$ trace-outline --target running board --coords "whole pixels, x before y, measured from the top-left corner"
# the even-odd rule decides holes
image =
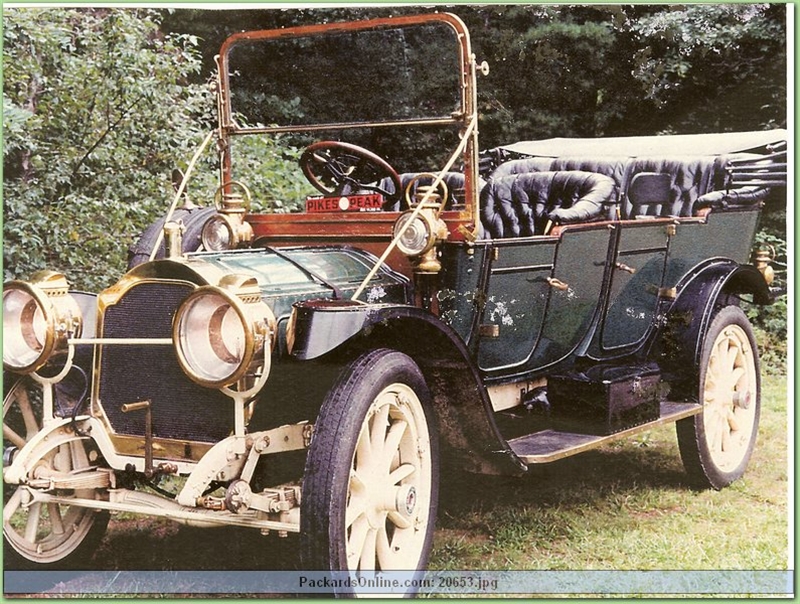
[[[552,462],[564,458],[595,448],[616,440],[668,423],[673,423],[681,419],[695,415],[702,411],[702,407],[695,403],[661,402],[660,407],[660,417],[656,421],[649,422],[608,435],[600,436],[596,435],[565,432],[549,429],[507,441],[514,453],[524,462],[528,464],[539,464]]]

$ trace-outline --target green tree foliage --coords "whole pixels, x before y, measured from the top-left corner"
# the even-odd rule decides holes
[[[655,109],[654,114],[661,117],[660,123],[652,124],[656,130],[680,132],[714,132],[765,129],[786,126],[786,6],[776,5],[734,4],[720,5],[698,4],[666,9],[629,21],[626,26],[636,38],[635,75],[644,99]]]
[[[153,218],[163,213],[171,198],[168,176],[175,165],[184,165],[215,120],[208,83],[221,42],[235,31],[405,14],[421,11],[418,6],[273,10],[5,9],[3,34],[4,248],[6,277],[23,277],[44,266],[64,270],[80,287],[95,288],[111,283],[125,267],[125,249]],[[480,128],[482,149],[523,139],[580,136],[590,137],[751,130],[786,126],[786,6],[781,4],[652,5],[458,5],[445,8],[459,15],[469,25],[476,57],[489,63],[490,75],[479,77]],[[286,200],[302,197],[307,185],[287,176],[299,156],[296,148],[283,142],[242,139],[238,146],[245,160],[236,164],[234,176],[252,186],[257,210],[288,211]],[[215,185],[216,161],[210,152],[188,190],[195,201],[211,198]],[[325,74],[330,80],[368,89],[372,83],[355,78],[351,57],[332,58]],[[765,235],[781,249],[786,238],[784,208],[769,205],[764,216]],[[273,89],[264,103],[283,102],[286,112],[299,111]],[[771,330],[784,314],[778,308],[762,322]]]
[[[213,104],[207,85],[190,84],[190,78],[199,76],[200,64],[195,40],[191,35],[161,34],[157,11],[92,9],[5,9],[4,14],[3,48],[4,162],[4,240],[5,278],[27,277],[32,271],[46,267],[63,271],[80,287],[94,289],[108,285],[124,271],[127,247],[154,217],[163,213],[170,200],[169,174],[178,161],[186,163],[212,123]]]

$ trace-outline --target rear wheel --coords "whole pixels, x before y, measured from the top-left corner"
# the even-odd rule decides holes
[[[328,395],[321,409],[307,461],[303,489],[301,524],[301,550],[305,569],[341,571],[353,575],[392,570],[425,571],[431,547],[438,497],[438,445],[430,404],[429,392],[418,366],[406,355],[395,351],[380,349],[365,353],[350,365]],[[340,593],[353,594],[349,589]]]
[[[702,413],[677,422],[678,440],[683,463],[693,482],[699,487],[721,489],[742,476],[752,454],[756,439],[760,414],[760,382],[758,353],[751,325],[740,308],[728,306],[719,311],[711,323],[702,350],[699,380],[699,396],[703,409]]]
[[[43,503],[30,500],[30,494],[25,487],[4,484],[3,532],[4,540],[4,567],[13,569],[36,568],[69,568],[90,559],[105,531],[109,518],[108,513],[57,503]],[[38,388],[30,378],[20,378],[5,396],[3,407],[3,429],[4,465],[11,462],[15,454],[41,430],[41,409],[38,398]],[[93,465],[83,440],[77,439],[57,446],[36,464],[64,474],[77,473],[90,469]],[[94,498],[96,490],[89,488],[54,492],[65,497]]]

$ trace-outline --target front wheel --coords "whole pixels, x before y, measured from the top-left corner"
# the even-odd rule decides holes
[[[83,565],[91,558],[105,532],[109,517],[108,512],[100,512],[68,504],[31,502],[26,487],[4,484],[3,532],[4,542],[4,567],[13,569],[70,568]],[[42,428],[40,391],[29,377],[17,379],[4,398],[3,419],[4,464],[11,461],[16,451],[23,448]],[[92,468],[97,464],[91,459],[97,452],[88,450],[81,438],[58,446],[38,462],[37,466],[65,474],[82,472]],[[67,498],[95,498],[95,489],[82,488],[55,492]]]
[[[677,422],[678,442],[683,463],[693,483],[700,487],[719,489],[724,488],[743,475],[753,451],[756,439],[760,414],[760,381],[758,352],[751,325],[741,309],[730,305],[718,312],[711,323],[702,350],[699,379],[699,397],[704,410],[699,414]]]
[[[438,496],[438,444],[427,385],[417,365],[404,353],[380,348],[364,354],[348,366],[323,402],[307,459],[303,489],[301,523],[301,553],[305,568],[361,575],[378,571],[425,571],[432,543]],[[351,595],[359,590],[344,589],[336,594]]]

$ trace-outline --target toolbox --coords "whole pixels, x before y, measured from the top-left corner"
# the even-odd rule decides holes
[[[659,419],[660,413],[660,403],[666,392],[658,366],[654,364],[606,367],[595,366],[584,371],[574,371],[549,377],[547,391],[553,428],[561,431],[600,435],[608,435]]]

